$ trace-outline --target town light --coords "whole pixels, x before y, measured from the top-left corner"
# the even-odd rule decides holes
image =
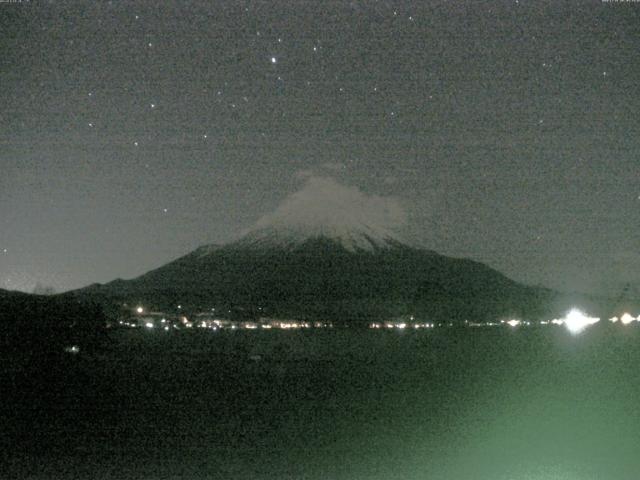
[[[573,309],[565,316],[563,323],[572,334],[576,334],[579,333],[587,327],[598,322],[600,320],[599,318],[589,317],[577,309]]]
[[[624,313],[620,318],[621,323],[625,325],[627,325],[632,322],[635,321],[635,318],[628,313]]]

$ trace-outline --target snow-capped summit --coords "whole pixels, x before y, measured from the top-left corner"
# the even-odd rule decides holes
[[[371,251],[377,248],[389,248],[403,242],[397,231],[406,223],[406,213],[397,200],[363,193],[359,189],[342,185],[330,178],[310,177],[302,189],[286,198],[282,204],[273,212],[264,216],[241,238],[240,243],[246,246],[263,246],[270,245],[293,246],[311,239],[323,238],[334,241],[349,251],[365,250]]]
[[[493,320],[500,318],[523,318],[525,314],[538,315],[550,305],[560,305],[553,292],[520,285],[487,266],[469,260],[449,258],[423,248],[415,248],[401,241],[396,231],[405,223],[405,214],[398,202],[392,199],[366,195],[357,189],[343,186],[330,179],[310,177],[302,190],[290,196],[271,214],[264,216],[241,240],[220,246],[211,245],[203,247],[134,279],[89,287],[78,293],[116,305],[142,302],[160,309],[174,309],[176,304],[185,305],[192,311],[203,311],[219,305],[230,315],[239,318],[257,318],[267,315],[274,318],[301,318],[356,322],[414,316],[438,321]]]
[[[349,228],[337,228],[329,226],[322,226],[312,229],[278,228],[265,228],[252,231],[240,239],[239,244],[244,246],[261,248],[271,246],[294,247],[312,239],[321,239],[333,241],[349,251],[354,252],[359,250],[366,251],[371,251],[378,249],[391,248],[403,243],[398,237],[391,234],[383,236],[364,225],[357,229]]]

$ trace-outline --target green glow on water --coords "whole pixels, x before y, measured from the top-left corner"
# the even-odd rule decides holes
[[[127,330],[110,353],[97,359],[79,358],[78,373],[92,380],[86,391],[74,391],[54,405],[55,429],[42,438],[61,443],[59,449],[43,448],[24,457],[32,478],[67,478],[64,472],[77,470],[92,478],[212,478],[372,480],[402,479],[455,480],[636,480],[640,465],[640,376],[640,330],[602,322],[574,336],[564,328],[504,328],[467,330],[370,332],[352,331],[233,333],[226,335],[191,335],[174,338]],[[112,418],[96,416],[105,405],[124,406]],[[73,433],[56,441],[60,430]],[[115,400],[104,396],[116,391]],[[84,415],[86,426],[77,423]]]

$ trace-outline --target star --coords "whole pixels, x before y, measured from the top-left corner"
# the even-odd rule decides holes
[[[203,137],[205,139],[207,139],[207,134],[204,134]]]
[[[6,248],[4,248],[3,251],[4,254],[7,254],[8,253],[8,249]]]
[[[156,104],[152,103],[151,102],[150,106],[152,109],[156,107]]]
[[[148,48],[149,46],[151,48],[153,45],[150,41],[148,44]]]
[[[138,146],[138,142],[136,142],[138,141],[134,142],[134,146]]]
[[[89,127],[93,127],[94,126],[93,123],[89,122],[91,123],[88,123]]]
[[[272,64],[276,64],[277,62],[277,58],[275,57],[271,57],[271,62]]]

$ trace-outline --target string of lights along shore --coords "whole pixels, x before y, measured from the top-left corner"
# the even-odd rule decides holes
[[[224,330],[269,330],[276,329],[287,330],[329,328],[334,328],[333,322],[324,321],[311,321],[263,318],[256,320],[239,321],[217,316],[214,308],[209,312],[201,312],[190,318],[184,315],[169,314],[164,312],[147,311],[141,306],[136,306],[134,315],[122,318],[118,322],[118,327],[127,328],[143,328],[149,330],[159,329],[168,332],[185,329],[201,329],[213,331]],[[563,318],[533,322],[514,319],[491,322],[472,322],[466,321],[461,325],[468,328],[511,327],[564,326],[570,333],[576,335],[582,332],[588,327],[600,323],[600,318],[587,315],[578,309],[573,308]],[[460,327],[452,323],[432,322],[422,322],[413,316],[408,316],[383,322],[375,321],[368,323],[368,328],[374,330],[413,330]],[[640,322],[640,314],[636,317],[626,312],[619,317],[615,316],[608,319],[613,324],[629,325],[633,322]]]
[[[448,256],[478,259],[520,282],[571,291],[611,295],[640,284],[638,153],[640,149],[639,103],[638,6],[631,2],[395,2],[389,1],[321,2],[291,1],[143,2],[7,2],[0,4],[0,32],[3,58],[0,127],[0,289],[61,292],[119,278],[133,278],[204,245],[230,243],[298,190],[313,206],[330,197],[367,213],[392,205],[385,220],[410,241]]]

